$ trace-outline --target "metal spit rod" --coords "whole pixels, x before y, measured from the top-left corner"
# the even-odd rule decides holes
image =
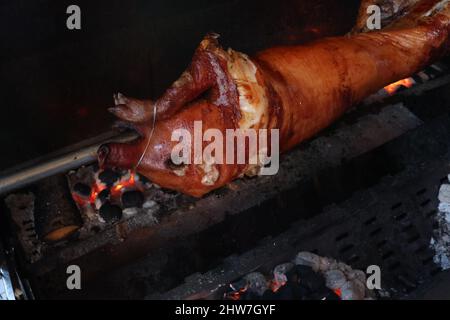
[[[41,179],[57,174],[61,173],[92,163],[96,160],[96,154],[98,147],[104,143],[113,141],[118,142],[124,142],[131,141],[139,136],[133,132],[128,132],[120,134],[109,132],[95,138],[90,139],[49,156],[29,162],[0,173],[0,195],[4,194],[29,185]]]

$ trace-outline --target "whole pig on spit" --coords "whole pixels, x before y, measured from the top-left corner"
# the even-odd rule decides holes
[[[209,34],[201,42],[195,52],[191,63],[179,79],[170,86],[160,98],[155,101],[133,99],[120,94],[114,95],[115,105],[109,110],[139,133],[141,137],[130,143],[110,143],[101,146],[98,151],[100,167],[132,168],[158,185],[197,197],[201,196],[247,174],[257,174],[268,165],[268,155],[278,151],[285,152],[314,135],[331,124],[353,105],[387,85],[411,75],[449,53],[450,0],[370,0],[362,3],[355,29],[343,37],[326,38],[306,45],[274,47],[264,50],[251,57],[231,49],[225,50],[221,48],[215,34]],[[229,162],[215,157],[219,153],[238,159],[239,153],[238,142],[233,150],[226,150],[226,143],[216,144],[209,157],[201,157],[203,161],[196,161],[194,140],[182,162],[173,160],[173,150],[181,143],[172,136],[179,128],[194,137],[197,123],[201,123],[201,133],[213,129],[225,137],[227,129],[253,129],[258,135],[267,134],[265,155],[261,155],[261,148],[255,153],[246,143],[244,161]],[[367,6],[376,4],[383,10],[380,30],[367,29]],[[278,150],[273,150],[271,137],[272,129],[278,129]],[[201,140],[201,148],[211,146],[214,139],[210,137],[211,141]]]

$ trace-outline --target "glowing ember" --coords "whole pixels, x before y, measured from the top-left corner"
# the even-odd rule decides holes
[[[336,289],[334,290],[333,290],[336,295],[340,298],[342,297],[342,294],[341,289]]]
[[[98,194],[105,189],[106,189],[106,186],[102,185],[99,185],[94,183],[94,185],[92,187],[92,192],[90,196],[89,201],[91,204],[94,203],[97,198]]]
[[[412,87],[415,83],[415,81],[411,78],[406,78],[393,83],[389,85],[384,88],[388,93],[389,95],[393,95],[401,86],[408,88]]]
[[[270,286],[271,290],[275,293],[276,292],[282,287],[285,285],[286,285],[287,282],[285,281],[280,282],[280,281],[273,280],[272,282],[271,280]]]
[[[224,296],[228,299],[232,299],[231,300],[237,301],[241,299],[242,295],[246,293],[248,289],[248,285],[247,285],[244,287],[239,289],[233,288],[235,287],[231,284],[230,283],[230,288],[234,291],[229,293],[228,293]]]
[[[130,172],[130,178],[127,180],[126,181],[122,181],[110,189],[113,196],[116,196],[121,193],[121,192],[124,188],[135,187],[136,183],[135,178],[135,174],[134,172]]]
[[[89,201],[85,198],[84,198],[81,196],[74,192],[72,194],[73,199],[80,205],[84,205]]]
[[[94,182],[91,188],[91,194],[88,196],[83,196],[75,192],[72,193],[73,198],[80,206],[84,206],[88,204],[94,204],[99,194],[104,190],[108,188],[104,183],[98,183]],[[128,179],[121,181],[115,185],[111,189],[111,193],[113,197],[120,197],[122,191],[126,188],[136,188],[140,189],[143,187],[136,185],[136,176],[134,172],[130,172],[130,176]]]

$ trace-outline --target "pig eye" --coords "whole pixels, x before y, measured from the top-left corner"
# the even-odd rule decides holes
[[[173,170],[177,170],[182,168],[186,166],[184,163],[179,164],[175,164],[172,160],[173,159],[169,158],[165,161],[165,166],[169,169]]]

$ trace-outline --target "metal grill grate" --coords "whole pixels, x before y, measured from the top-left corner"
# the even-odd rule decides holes
[[[397,175],[385,178],[382,182],[371,188],[355,194],[349,199],[338,205],[330,206],[321,214],[307,221],[300,221],[288,231],[273,239],[269,239],[259,247],[238,257],[230,257],[224,264],[213,270],[204,274],[197,274],[188,278],[185,284],[157,298],[180,299],[192,297],[203,298],[220,297],[226,285],[251,271],[257,270],[269,275],[274,266],[292,259],[298,251],[308,251],[324,256],[332,257],[342,261],[357,269],[365,270],[369,265],[377,265],[381,268],[383,289],[388,290],[393,298],[405,298],[421,285],[440,273],[441,269],[433,263],[434,252],[428,247],[436,224],[435,220],[438,202],[437,196],[440,184],[448,178],[450,155],[440,160],[433,161],[420,170],[407,170]]]

